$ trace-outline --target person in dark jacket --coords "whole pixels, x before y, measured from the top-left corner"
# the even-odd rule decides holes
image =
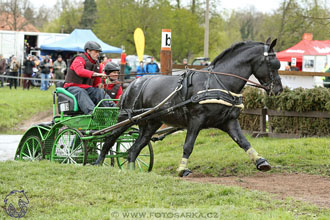
[[[6,59],[4,59],[2,54],[0,54],[0,75],[3,75],[5,73],[6,69]],[[4,87],[4,78],[2,77],[0,77],[1,87]]]
[[[27,59],[24,62],[24,72],[23,77],[27,78],[31,78],[33,73],[33,69],[35,66],[35,64],[33,60],[32,59],[32,55],[28,55]],[[23,89],[27,89],[29,90],[31,82],[30,80],[26,79],[24,79],[23,82]]]
[[[325,77],[323,81],[324,87],[326,88],[330,88],[330,77]],[[330,72],[330,68],[329,68],[324,72],[329,73]]]
[[[112,99],[119,99],[123,92],[122,86],[121,86],[119,81],[118,80],[118,76],[120,69],[119,65],[116,63],[112,62],[108,62],[105,66],[104,72],[108,77],[105,81],[104,89]],[[114,102],[117,104],[117,101]]]
[[[99,55],[102,50],[100,45],[96,42],[92,41],[88,41],[84,47],[85,53],[77,56],[73,58],[66,75],[65,80],[64,88],[65,88],[76,97],[80,109],[86,114],[90,114],[93,112],[95,105],[99,103],[103,99],[110,99],[109,95],[105,93],[103,89],[103,85],[100,77],[104,78],[108,77],[101,70],[98,60]],[[105,101],[99,106],[104,107],[110,107],[115,106],[114,102]]]
[[[20,66],[20,65],[15,56],[12,56],[10,64],[9,72],[9,76],[16,77],[18,77],[18,73]],[[9,85],[10,89],[11,89],[13,85],[16,90],[17,88],[17,78],[10,78],[9,81]]]
[[[40,63],[41,75],[41,85],[40,90],[44,91],[48,90],[49,84],[49,80],[52,66],[50,61],[49,56],[45,56],[45,59]]]

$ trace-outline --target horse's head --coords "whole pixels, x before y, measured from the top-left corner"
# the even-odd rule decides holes
[[[263,47],[263,53],[261,56],[257,57],[257,62],[255,62],[253,69],[253,74],[265,88],[266,91],[268,95],[276,95],[282,92],[283,90],[281,80],[278,73],[278,69],[280,68],[280,63],[276,56],[273,49],[276,44],[277,40],[277,39],[273,40],[270,45],[270,37],[266,42]]]

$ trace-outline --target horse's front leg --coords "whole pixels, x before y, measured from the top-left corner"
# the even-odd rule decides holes
[[[219,128],[221,129],[229,134],[234,141],[247,153],[251,160],[255,163],[258,170],[263,171],[268,171],[272,168],[271,167],[267,160],[262,157],[257,153],[255,149],[253,149],[243,134],[239,123],[237,119],[232,119],[234,120],[230,120],[226,123],[224,124]]]
[[[192,173],[192,171],[188,169],[188,161],[189,157],[191,154],[192,153],[195,142],[200,130],[200,123],[196,120],[192,120],[194,119],[190,120],[189,124],[187,128],[187,133],[185,141],[183,148],[183,154],[181,162],[177,170],[179,176],[182,177],[187,176]]]
[[[130,127],[128,125],[116,129],[111,133],[113,134],[109,136],[111,137],[108,137],[102,147],[100,154],[98,158],[93,164],[94,165],[99,165],[103,163],[105,158],[108,153],[110,149],[116,142],[118,137]]]

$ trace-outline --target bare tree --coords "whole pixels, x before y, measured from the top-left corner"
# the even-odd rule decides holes
[[[10,30],[15,30],[13,31],[21,30],[28,24],[27,20],[23,18],[23,14],[26,9],[30,6],[30,4],[29,0],[9,0],[5,1],[1,1],[2,8],[1,15],[1,22],[4,26],[6,25],[8,26]]]

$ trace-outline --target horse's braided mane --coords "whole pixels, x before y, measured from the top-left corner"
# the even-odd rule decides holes
[[[242,42],[241,42],[233,44],[230,48],[228,48],[225,50],[214,59],[210,65],[215,65],[217,62],[222,60],[226,55],[230,54],[234,51],[243,46],[247,46],[251,47],[256,45],[257,44],[263,44],[262,42],[246,41]]]

